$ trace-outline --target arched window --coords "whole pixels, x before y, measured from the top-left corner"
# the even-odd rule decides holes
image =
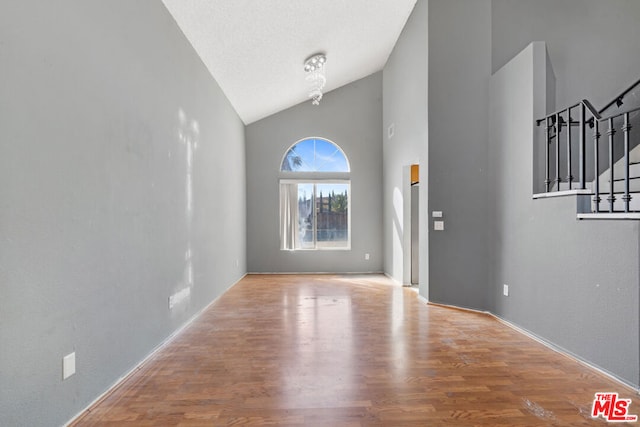
[[[320,138],[306,138],[295,143],[286,151],[280,166],[280,224],[281,250],[291,250],[350,249],[350,167],[347,157],[339,146],[328,140]]]
[[[325,139],[317,138],[308,138],[297,142],[286,152],[281,165],[281,172],[349,172],[349,163],[344,153],[339,146],[332,142]]]

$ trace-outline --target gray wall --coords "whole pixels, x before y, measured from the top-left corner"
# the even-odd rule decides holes
[[[489,310],[634,385],[639,385],[638,300],[639,275],[637,222],[576,222],[576,200],[531,200],[533,152],[533,119],[555,104],[562,105],[587,97],[600,106],[638,77],[640,55],[636,22],[640,14],[638,2],[619,1],[600,4],[594,1],[462,0],[429,0],[428,5],[428,86],[429,96],[428,175],[429,211],[443,210],[446,231],[434,232],[429,218],[429,301]],[[499,68],[535,39],[546,40],[555,76],[555,99],[544,99],[548,88],[542,85],[537,93],[528,92],[529,104],[513,104],[524,91],[532,90],[533,77],[490,90],[490,72]],[[512,297],[502,297],[502,284],[510,284]],[[498,111],[489,119],[490,100]],[[533,112],[530,99],[534,98],[539,110]],[[612,49],[604,55],[599,51],[604,45]]]
[[[498,315],[528,330],[571,353],[600,367],[629,383],[637,386],[639,380],[638,295],[640,259],[637,221],[576,221],[576,197],[533,200],[530,193],[532,177],[532,144],[535,118],[545,113],[545,79],[540,77],[547,72],[545,43],[534,43],[492,76],[491,131],[489,152],[490,164],[490,200],[492,272],[489,286],[493,303],[491,310]],[[502,295],[503,284],[509,284],[510,296]]]
[[[426,152],[427,142],[427,18],[428,4],[424,1],[418,1],[403,30],[383,70],[383,125],[382,136],[383,140],[384,212],[384,271],[398,282],[410,283],[410,255],[410,180],[408,174],[410,164],[422,164],[423,173],[427,168],[426,162],[420,157]],[[388,137],[388,128],[393,125],[394,132],[392,137]],[[425,213],[424,202],[420,210]],[[426,202],[426,197],[420,201]]]
[[[488,109],[489,79],[491,68],[491,9],[489,0],[429,0],[428,31],[428,89],[429,139],[428,154],[428,190],[429,216],[434,210],[443,212],[445,231],[433,231],[433,220],[429,218],[429,297],[431,301],[479,309],[486,307],[486,286],[489,272],[487,246],[487,189]]]
[[[560,109],[585,98],[591,101],[598,110],[640,77],[640,25],[640,2],[633,0],[613,0],[605,2],[596,0],[492,0],[492,68],[495,72],[532,41],[545,41],[558,83],[555,98],[548,100]],[[534,183],[537,191],[544,189],[542,174]],[[591,165],[593,161],[593,150],[587,150],[587,160]],[[562,150],[560,156],[562,166],[566,161],[566,153]],[[607,155],[606,146],[601,146],[601,155]],[[594,175],[587,173],[587,179],[592,180]],[[552,167],[551,174],[555,180],[555,172]],[[544,168],[543,162],[539,162],[540,168]],[[551,152],[552,162],[556,155]],[[539,141],[544,140],[541,134]]]
[[[380,130],[382,121],[382,73],[379,72],[326,94],[318,106],[306,102],[246,126],[247,156],[247,264],[249,272],[382,272],[382,143]],[[284,153],[296,141],[311,136],[327,138],[340,146],[350,161],[351,171],[351,251],[281,251],[279,235],[279,170]],[[371,255],[369,260],[365,260],[365,252]]]
[[[496,71],[533,41],[545,41],[558,82],[556,101],[559,108],[586,98],[593,102],[595,108],[601,108],[622,90],[639,78],[640,62],[640,25],[640,2],[636,0],[492,0],[492,71]]]
[[[244,126],[160,1],[21,1],[1,2],[0,8],[0,238],[0,426],[50,426],[64,424],[152,351],[161,342],[245,273],[245,181]],[[62,382],[62,356],[76,351],[77,374]],[[169,310],[168,296],[188,287],[191,297]],[[188,209],[187,184],[191,179],[192,209]],[[192,164],[188,168],[187,145],[193,146]]]

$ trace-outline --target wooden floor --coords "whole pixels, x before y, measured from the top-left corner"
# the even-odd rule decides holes
[[[75,426],[213,426],[238,425],[327,426],[388,426],[489,425],[493,426],[606,425],[606,421],[589,417],[595,392],[615,391],[625,398],[633,398],[629,414],[640,414],[640,401],[633,391],[524,336],[487,315],[423,304],[412,290],[394,285],[382,276],[294,275],[249,275],[218,299],[203,315],[111,393],[76,420]]]

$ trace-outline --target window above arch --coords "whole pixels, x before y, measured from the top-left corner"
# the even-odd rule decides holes
[[[349,162],[341,148],[333,142],[320,138],[306,138],[296,143],[288,150],[283,159],[280,170],[283,172],[350,172]]]

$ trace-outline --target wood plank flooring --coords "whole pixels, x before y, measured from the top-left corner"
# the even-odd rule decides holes
[[[556,353],[486,315],[424,304],[412,290],[394,285],[383,276],[317,275],[248,275],[216,301],[206,312],[116,389],[77,419],[73,426],[266,426],[391,426],[488,425],[493,426],[606,425],[606,421],[589,417],[595,392],[616,391],[621,397],[632,398],[629,414],[640,414],[640,401],[633,391],[568,358]]]

